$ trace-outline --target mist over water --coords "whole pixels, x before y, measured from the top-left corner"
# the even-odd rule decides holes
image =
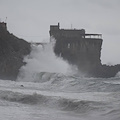
[[[36,74],[38,74],[42,72],[54,73],[65,74],[63,75],[68,74],[69,74],[76,70],[77,72],[77,68],[74,66],[68,64],[66,60],[65,62],[62,58],[56,56],[53,50],[54,46],[54,42],[50,42],[52,43],[46,43],[42,45],[41,44],[39,45],[31,44],[32,51],[31,51],[30,55],[29,55],[24,58],[24,62],[26,62],[26,65],[22,67],[21,66],[20,72],[18,77],[18,81],[22,81],[20,80],[27,81],[34,81]]]

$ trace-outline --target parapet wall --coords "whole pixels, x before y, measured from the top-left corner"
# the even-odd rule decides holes
[[[85,29],[60,29],[60,26],[58,22],[58,25],[51,25],[50,28],[50,32],[49,30],[50,36],[52,36],[57,39],[59,37],[70,37],[68,38],[74,37],[72,38],[77,37],[78,39],[81,38],[92,38],[90,37],[98,39],[100,39],[98,38],[102,39],[102,34],[86,34]]]

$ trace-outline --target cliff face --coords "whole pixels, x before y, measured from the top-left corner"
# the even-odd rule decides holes
[[[17,38],[17,37],[12,34],[10,34],[7,30],[6,24],[4,23],[0,23],[0,79],[7,79],[14,80],[16,79],[19,72],[20,67],[25,64],[23,61],[23,57],[28,54],[30,53],[30,44],[22,39]]]
[[[120,72],[120,65],[111,66],[103,65],[101,63],[100,56],[101,58],[101,53],[102,41],[103,41],[100,34],[85,34],[85,30],[81,29],[81,30],[72,29],[68,30],[60,29],[58,23],[58,26],[50,26],[50,36],[54,37],[56,39],[56,43],[54,49],[55,54],[58,56],[64,57],[62,58],[66,60],[71,64],[76,65],[80,71],[84,73],[86,76],[99,77],[114,77],[119,70]],[[94,38],[90,37],[93,36],[94,36]]]

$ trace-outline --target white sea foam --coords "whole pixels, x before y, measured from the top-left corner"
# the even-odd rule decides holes
[[[116,77],[119,77],[120,79],[120,70],[116,75]]]
[[[51,43],[46,44],[42,45],[44,46],[40,45],[37,46],[35,45],[30,46],[32,47],[32,51],[31,51],[30,55],[26,56],[24,59],[24,60],[27,64],[20,69],[20,73],[18,77],[18,81],[22,81],[20,80],[24,79],[24,81],[34,81],[34,80],[36,76],[36,74],[43,72],[54,73],[60,73],[65,74],[69,73],[71,69],[69,64],[61,58],[56,56],[53,51],[53,44]]]

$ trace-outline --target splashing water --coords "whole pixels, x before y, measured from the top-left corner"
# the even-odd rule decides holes
[[[56,56],[55,55],[53,51],[54,44],[52,43],[47,43],[49,44],[39,45],[38,46],[33,44],[31,46],[32,50],[30,54],[31,55],[29,55],[24,58],[24,62],[28,63],[25,66],[21,67],[20,72],[20,73],[17,80],[19,81],[23,80],[24,81],[34,81],[36,74],[43,72],[54,73],[56,73],[67,74],[69,69],[70,72],[70,65],[65,61],[61,58]]]

